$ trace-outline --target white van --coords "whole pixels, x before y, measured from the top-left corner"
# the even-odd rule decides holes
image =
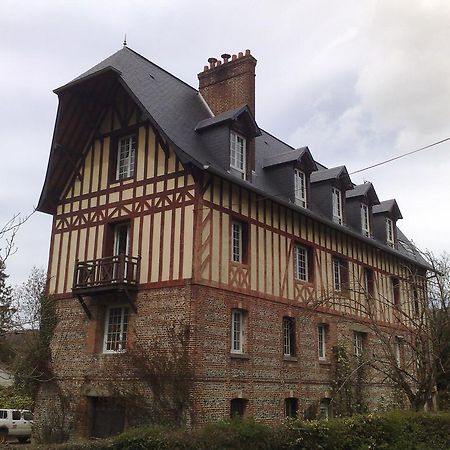
[[[10,437],[15,437],[21,442],[26,442],[31,437],[31,433],[33,421],[33,412],[26,410],[0,409],[0,443],[4,443]]]

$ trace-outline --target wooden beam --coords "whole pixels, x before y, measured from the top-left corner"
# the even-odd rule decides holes
[[[93,319],[92,318],[92,315],[86,304],[83,299],[83,298],[80,294],[76,294],[76,296],[78,300],[86,314],[89,320]]]
[[[55,147],[61,149],[65,155],[72,165],[73,171],[74,171],[77,178],[82,182],[82,178],[81,174],[77,168],[78,164],[76,160],[73,158],[71,153],[69,149],[68,149],[64,146],[61,144],[57,143],[56,142]]]
[[[127,301],[130,305],[134,312],[137,314],[137,307],[130,294],[127,288],[125,287],[124,286],[123,291],[124,293]]]

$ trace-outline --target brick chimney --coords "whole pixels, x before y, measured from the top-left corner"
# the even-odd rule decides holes
[[[247,104],[254,117],[255,115],[255,68],[257,61],[250,53],[250,50],[246,50],[245,53],[240,52],[231,56],[227,54],[220,55],[223,61],[212,58],[208,58],[209,66],[204,66],[204,70],[198,74],[199,84],[199,91],[215,115],[238,107]]]

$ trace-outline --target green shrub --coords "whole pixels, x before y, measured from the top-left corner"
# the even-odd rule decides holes
[[[306,421],[294,420],[287,420],[283,423],[274,427],[270,427],[251,420],[240,420],[210,424],[198,430],[176,430],[159,426],[154,426],[132,429],[110,440],[90,441],[43,447],[47,450],[210,450],[365,450],[450,450],[450,413],[420,413],[395,411],[381,414],[369,414],[339,419]]]

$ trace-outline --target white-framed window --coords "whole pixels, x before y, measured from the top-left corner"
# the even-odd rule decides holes
[[[294,275],[297,280],[308,281],[309,277],[308,268],[308,250],[306,247],[296,244],[294,247]]]
[[[354,355],[360,358],[363,354],[364,333],[358,331],[354,331]]]
[[[370,226],[369,212],[369,208],[367,204],[361,203],[361,222],[362,234],[367,237],[370,237],[371,233]]]
[[[416,286],[413,286],[412,289],[412,297],[413,314],[417,316],[420,312],[420,303],[418,289]]]
[[[129,237],[130,227],[128,223],[122,223],[114,226],[114,235],[113,256],[117,256],[121,254],[128,254],[129,246]]]
[[[295,203],[300,206],[306,208],[307,206],[307,196],[306,179],[306,174],[298,169],[294,169],[294,187],[295,193],[294,197],[295,199]]]
[[[340,190],[336,188],[332,188],[332,199],[333,215],[332,220],[338,224],[342,224],[343,222],[342,207],[342,195]]]
[[[231,326],[231,353],[244,353],[244,311],[240,309],[232,309]]]
[[[326,358],[326,325],[324,324],[319,324],[318,327],[318,354],[319,360],[325,360]]]
[[[340,259],[338,258],[333,258],[332,260],[333,272],[333,286],[334,290],[338,292],[342,290],[342,264]]]
[[[113,353],[125,351],[127,347],[129,312],[129,307],[118,306],[116,307],[109,307],[106,313],[104,334],[103,353]]]
[[[242,263],[244,262],[244,227],[242,223],[238,221],[232,221],[231,228],[231,259],[233,262]]]
[[[295,319],[291,317],[283,317],[283,352],[284,356],[295,356]]]
[[[246,139],[242,136],[232,131],[230,134],[230,168],[235,170],[240,173],[241,178],[246,179],[246,163],[247,143]]]
[[[116,180],[120,180],[125,178],[132,177],[134,174],[135,161],[136,143],[136,135],[135,134],[123,137],[118,140],[117,159]]]
[[[369,268],[365,267],[364,270],[364,293],[366,297],[368,296],[372,296],[374,291],[374,285],[373,278],[374,280],[373,270]]]
[[[391,290],[392,300],[394,307],[398,308],[401,306],[400,301],[400,281],[399,279],[395,277],[391,277]]]
[[[331,403],[330,399],[322,399],[319,404],[319,415],[320,419],[327,420],[331,417]]]
[[[401,340],[400,338],[396,336],[394,342],[394,352],[395,362],[397,367],[401,367]]]
[[[386,218],[386,237],[387,245],[393,248],[395,247],[394,234],[394,227],[392,219]]]

